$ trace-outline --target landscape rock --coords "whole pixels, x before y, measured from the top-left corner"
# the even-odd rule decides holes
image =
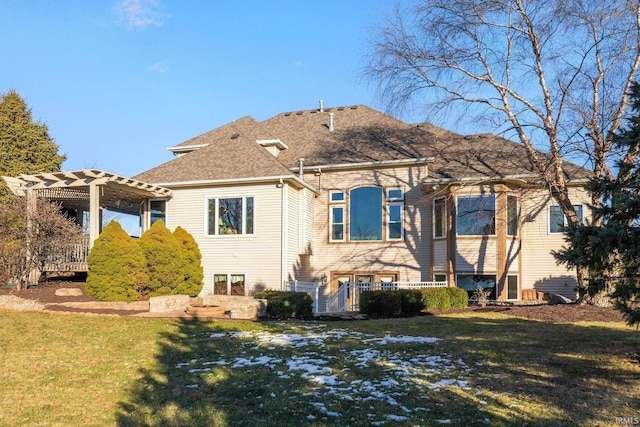
[[[570,304],[574,302],[571,299],[559,294],[554,294],[549,301],[549,304]]]
[[[82,290],[78,288],[60,288],[55,290],[55,296],[82,296],[83,294]]]

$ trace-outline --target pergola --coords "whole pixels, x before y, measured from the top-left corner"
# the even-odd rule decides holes
[[[16,178],[2,177],[14,194],[42,199],[59,203],[65,208],[74,210],[78,212],[78,218],[82,218],[84,212],[89,212],[89,241],[91,246],[101,231],[101,211],[106,210],[135,215],[145,215],[148,209],[147,200],[157,198],[170,198],[173,192],[169,189],[95,169],[82,169],[84,170],[31,174],[23,174]]]

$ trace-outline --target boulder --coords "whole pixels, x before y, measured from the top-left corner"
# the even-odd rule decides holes
[[[78,288],[60,288],[55,290],[55,296],[82,296],[83,294],[82,290]]]
[[[555,294],[549,299],[549,304],[554,304],[552,305],[559,304],[569,304],[574,302],[571,299],[559,294]]]

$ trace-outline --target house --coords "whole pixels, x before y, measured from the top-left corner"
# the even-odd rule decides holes
[[[18,190],[61,202],[83,219],[82,211],[88,211],[92,243],[100,227],[100,208],[141,215],[143,229],[162,219],[171,230],[181,226],[194,236],[203,255],[204,294],[249,295],[262,289],[281,289],[287,281],[317,282],[323,299],[335,294],[345,282],[443,282],[473,292],[479,285],[491,291],[491,298],[502,302],[537,298],[539,292],[575,297],[576,274],[556,264],[551,252],[563,246],[561,227],[567,220],[539,181],[538,176],[521,145],[491,134],[461,135],[427,124],[408,124],[363,105],[324,109],[321,102],[319,108],[280,114],[260,122],[246,116],[168,149],[176,155],[171,161],[129,178],[94,170],[20,176],[9,183]],[[567,178],[578,215],[586,215],[589,197],[583,186],[589,171],[566,163]]]
[[[575,298],[575,273],[557,265],[550,251],[562,247],[564,217],[540,183],[522,145],[488,134],[463,136],[428,124],[408,124],[363,105],[325,109],[321,103],[318,109],[283,113],[259,122],[247,116],[170,148],[176,158],[132,178],[171,191],[171,198],[150,199],[148,223],[161,218],[171,230],[180,225],[194,236],[202,250],[205,278],[204,293],[250,294],[261,289],[280,289],[286,280],[317,281],[324,297],[334,294],[344,282],[410,282],[443,281],[473,291],[480,285],[491,290],[491,299],[506,301],[535,298],[538,292],[558,293]],[[588,171],[568,163],[572,196],[579,215],[585,215],[588,196],[583,187]]]

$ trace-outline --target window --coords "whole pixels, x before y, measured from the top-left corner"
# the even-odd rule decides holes
[[[161,220],[166,223],[166,200],[149,200],[150,227],[155,221]]]
[[[239,197],[237,198],[230,198],[208,199],[207,202],[208,226],[207,235],[225,235],[254,234],[254,197]]]
[[[378,187],[360,187],[350,191],[349,210],[349,239],[352,241],[381,241],[383,236],[382,229],[382,189]]]
[[[457,223],[457,235],[494,235],[496,230],[495,225],[495,195],[478,195],[476,196],[458,196]]]
[[[394,202],[396,203],[389,203],[387,209],[387,239],[392,240],[398,240],[403,238],[403,207],[402,203]]]
[[[344,206],[331,206],[331,241],[344,241]]]
[[[518,298],[518,276],[512,275],[508,275],[507,278],[507,299],[510,300],[517,300]]]
[[[388,201],[397,200],[402,200],[403,198],[403,192],[401,188],[390,188],[388,189],[387,190],[387,199]]]
[[[441,238],[446,237],[447,218],[446,215],[446,199],[442,198],[434,200],[433,212],[434,222],[433,226],[434,228],[434,238]]]
[[[434,275],[433,280],[437,282],[446,282],[447,280],[447,275],[443,273],[434,273]]]
[[[472,296],[477,289],[481,288],[486,291],[490,291],[489,299],[494,300],[496,299],[496,275],[470,274],[458,274],[456,278],[456,286],[466,290],[469,296]]]
[[[562,233],[562,228],[568,224],[566,217],[559,206],[549,206],[549,233]],[[580,224],[583,220],[583,205],[573,205]]]
[[[245,285],[245,274],[214,274],[213,282],[214,284],[214,294],[219,295],[235,295],[244,296],[246,288]]]
[[[518,201],[517,197],[512,195],[507,195],[507,235],[512,236],[518,236],[518,225],[519,221],[518,206]]]
[[[330,194],[330,201],[333,202],[344,202],[345,200],[345,195],[344,191],[331,191]]]
[[[329,238],[330,242],[359,241],[386,241],[400,240],[404,239],[404,192],[402,188],[392,187],[384,190],[380,187],[374,186],[366,186],[352,189],[348,193],[338,190],[329,191]]]

